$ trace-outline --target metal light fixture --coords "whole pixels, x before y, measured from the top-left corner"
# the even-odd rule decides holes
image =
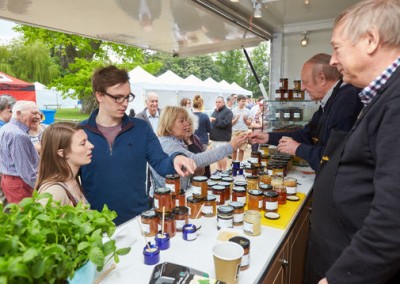
[[[300,43],[302,44],[300,45],[304,47],[307,46],[308,42],[307,34],[309,33],[306,31],[304,32],[303,33],[304,37],[302,38]]]
[[[229,0],[232,2],[239,2],[239,0]]]
[[[254,9],[254,18],[261,18],[262,16],[262,4],[260,3],[256,3]]]

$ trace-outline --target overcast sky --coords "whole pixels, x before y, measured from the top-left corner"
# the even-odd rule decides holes
[[[5,44],[9,42],[12,38],[18,37],[18,33],[14,32],[12,29],[16,24],[12,22],[0,19],[0,44]]]

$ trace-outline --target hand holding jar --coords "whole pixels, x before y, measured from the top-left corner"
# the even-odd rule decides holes
[[[296,155],[296,151],[300,143],[296,141],[289,137],[285,137],[285,136],[281,138],[278,145],[278,149],[280,152],[292,155]]]

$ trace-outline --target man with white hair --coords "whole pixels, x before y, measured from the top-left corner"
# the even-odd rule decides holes
[[[19,203],[23,198],[31,196],[36,179],[39,156],[28,135],[29,128],[38,114],[39,110],[35,102],[29,101],[17,101],[13,108],[11,120],[0,129],[0,172],[2,173],[1,186],[8,202],[11,203]]]

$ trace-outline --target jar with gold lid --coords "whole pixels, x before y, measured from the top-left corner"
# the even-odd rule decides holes
[[[175,195],[180,192],[180,176],[177,174],[172,174],[170,175],[166,175],[165,182],[166,188],[169,188],[171,191],[171,195]]]
[[[253,189],[248,191],[248,209],[251,210],[256,210],[260,211],[262,210],[263,202],[263,193],[261,190],[257,190]]]
[[[198,198],[203,198],[208,195],[207,194],[208,187],[207,182],[207,177],[203,176],[194,176],[192,180],[192,190],[193,196],[194,196]]]
[[[171,191],[169,188],[156,188],[154,192],[154,197],[153,202],[154,200],[154,208],[156,212],[163,212],[163,207],[165,211],[166,212],[171,212],[174,205],[172,200]]]

